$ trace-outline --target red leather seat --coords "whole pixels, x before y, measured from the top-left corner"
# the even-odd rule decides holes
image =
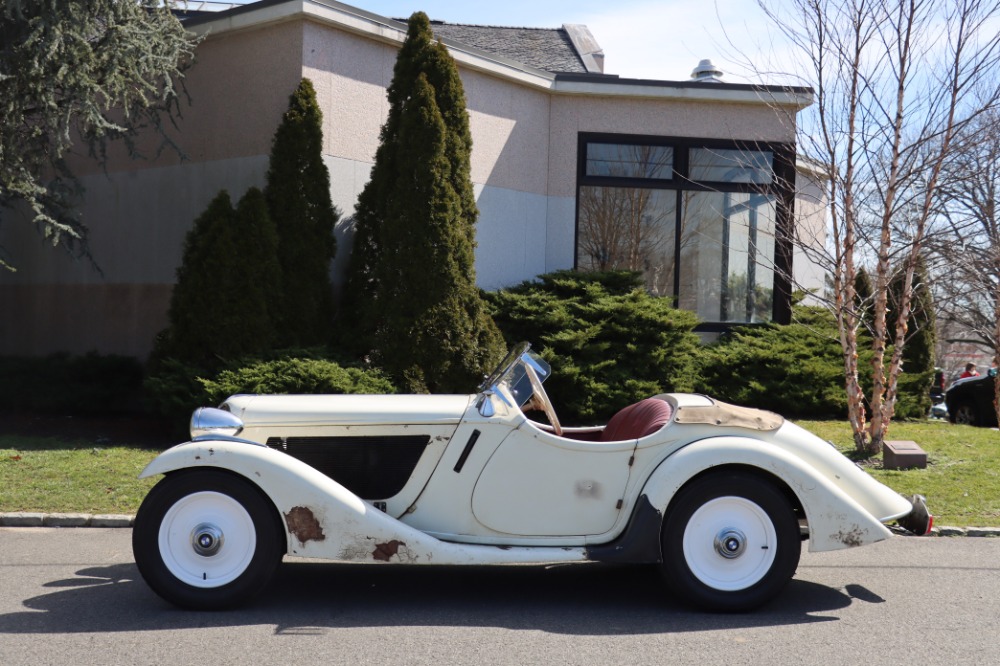
[[[601,441],[620,441],[640,438],[652,434],[664,426],[669,422],[672,411],[669,403],[663,400],[655,398],[649,398],[628,406],[624,408],[614,415],[601,434]]]

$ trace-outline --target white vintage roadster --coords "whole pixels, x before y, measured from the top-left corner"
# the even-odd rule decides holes
[[[541,384],[551,371],[547,363],[523,344],[515,348],[473,395],[234,395],[218,409],[199,408],[192,418],[192,440],[165,451],[148,465],[141,476],[165,475],[142,502],[133,531],[134,556],[141,574],[156,593],[183,608],[214,609],[242,604],[264,588],[284,555],[373,564],[448,565],[579,562],[659,563],[665,582],[678,599],[712,610],[738,611],[754,608],[774,598],[796,571],[803,539],[814,552],[854,547],[886,539],[891,533],[883,523],[910,514],[912,503],[873,479],[830,445],[775,414],[728,405],[700,395],[663,394],[629,405],[602,427],[563,428]],[[534,422],[521,410],[525,405],[543,409],[551,425]]]

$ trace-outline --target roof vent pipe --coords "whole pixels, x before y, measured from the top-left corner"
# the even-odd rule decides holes
[[[713,64],[710,59],[702,59],[697,66],[691,73],[691,78],[696,81],[707,82],[721,82],[721,78],[724,73]]]

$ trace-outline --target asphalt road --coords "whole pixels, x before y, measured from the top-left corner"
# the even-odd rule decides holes
[[[246,610],[211,613],[180,611],[164,603],[144,585],[132,561],[129,529],[0,528],[0,661],[1,665],[176,664],[403,664],[809,664],[1000,664],[1000,538],[899,538],[857,550],[815,554],[804,553],[797,575],[779,599],[752,615],[713,615],[689,611],[664,594],[653,570],[593,565],[457,569],[325,564],[296,560],[285,562],[272,586]]]

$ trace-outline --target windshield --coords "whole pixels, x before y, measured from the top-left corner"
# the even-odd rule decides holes
[[[531,397],[533,392],[526,368],[529,365],[535,372],[539,379],[544,382],[551,373],[551,366],[536,353],[530,351],[530,343],[523,342],[515,346],[480,386],[479,391],[485,391],[490,390],[501,395],[505,393],[513,398],[518,407],[523,406]]]

